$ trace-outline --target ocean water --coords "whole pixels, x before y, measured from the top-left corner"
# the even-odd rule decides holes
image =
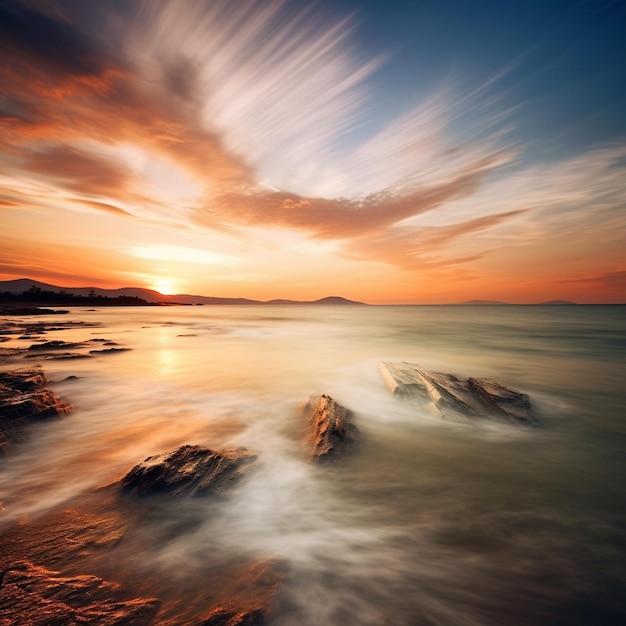
[[[277,595],[271,625],[541,626],[625,624],[626,612],[626,307],[622,306],[199,306],[73,310],[61,320],[94,323],[45,336],[72,342],[104,337],[132,350],[80,360],[42,362],[56,393],[74,405],[74,411],[62,420],[38,425],[24,445],[16,447],[0,469],[3,523],[38,515],[117,479],[143,458],[188,443],[218,448],[245,447],[259,455],[253,470],[225,502],[206,504],[200,522],[184,532],[169,533],[125,558],[136,564],[137,576],[161,569],[190,589],[197,573],[213,561],[278,558],[286,562],[288,574]],[[408,361],[430,370],[491,378],[529,394],[540,428],[519,428],[488,421],[442,421],[390,395],[377,371],[379,361]],[[311,394],[325,393],[353,411],[361,439],[357,452],[334,467],[317,467],[307,460],[298,406]],[[0,362],[2,370],[33,362]],[[174,518],[188,505],[181,503],[167,513]],[[25,344],[14,338],[2,347]]]

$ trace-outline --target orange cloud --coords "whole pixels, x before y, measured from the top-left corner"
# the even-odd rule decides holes
[[[72,198],[66,198],[66,200],[73,203],[80,204],[91,207],[95,208],[102,211],[118,215],[133,217],[135,216],[131,213],[111,204],[89,200]]]
[[[30,172],[36,173],[41,177],[49,178],[62,187],[80,193],[87,193],[95,195],[110,195],[115,196],[129,187],[131,176],[126,167],[112,162],[97,155],[82,151],[70,146],[60,144],[49,148],[31,152],[25,159],[23,169]]]
[[[618,270],[620,271],[607,272],[595,275],[573,278],[562,279],[558,282],[568,283],[583,284],[616,290],[623,290],[623,293],[626,293],[626,270]]]
[[[328,239],[342,239],[377,230],[437,208],[446,202],[472,193],[480,183],[484,175],[482,166],[473,172],[463,173],[449,183],[400,194],[388,190],[370,194],[362,198],[328,198],[304,197],[289,193],[252,190],[248,193],[233,193],[220,195],[196,212],[196,217],[200,223],[211,224],[222,222],[233,224],[262,225],[285,227],[307,231],[318,237]]]

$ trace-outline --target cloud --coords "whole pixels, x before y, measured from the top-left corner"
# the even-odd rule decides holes
[[[370,235],[354,239],[345,245],[345,254],[350,257],[380,261],[400,266],[406,269],[430,269],[474,263],[490,252],[489,247],[479,247],[480,251],[461,254],[454,247],[451,252],[446,248],[456,240],[494,228],[516,218],[524,212],[521,211],[512,211],[478,218],[442,227],[430,227],[421,229],[407,226],[392,227]]]
[[[82,283],[101,285],[120,286],[115,276],[123,267],[125,259],[119,259],[120,255],[111,255],[100,249],[70,241],[64,242],[60,240],[52,242],[36,232],[28,239],[22,239],[6,236],[2,238],[2,259],[0,263],[0,272],[11,276],[37,278],[45,280],[58,280],[64,285],[76,285]],[[98,267],[96,277],[85,272],[89,272]]]
[[[618,290],[626,290],[626,270],[621,270],[617,271],[607,272],[589,276],[562,279],[557,282],[563,283],[584,284]]]
[[[0,5],[0,54],[10,57],[14,66],[27,67],[58,81],[71,77],[97,77],[102,75],[106,67],[106,61],[102,55],[102,51],[94,47],[93,38],[89,38],[79,31],[75,25],[19,2],[7,3],[3,1]]]
[[[68,145],[59,144],[45,149],[31,152],[25,159],[23,169],[54,181],[61,186],[78,193],[87,193],[91,195],[118,197],[129,188],[132,176],[127,167],[113,162],[94,154],[80,150]]]
[[[70,198],[66,198],[67,201],[74,203],[83,205],[94,208],[99,210],[117,215],[125,216],[129,217],[133,216],[133,214],[123,209],[108,203],[101,202],[83,199]]]
[[[326,239],[345,239],[387,227],[403,220],[434,210],[449,201],[472,194],[481,183],[488,165],[484,162],[475,163],[472,171],[460,172],[457,177],[446,183],[398,194],[388,190],[370,194],[362,198],[325,198],[300,196],[285,192],[253,191],[247,194],[235,193],[221,195],[196,211],[196,218],[200,223],[209,224],[220,223],[250,225],[263,225],[292,228],[309,232],[314,236]]]
[[[221,265],[233,263],[235,259],[227,255],[206,250],[193,248],[187,246],[158,245],[154,246],[146,246],[134,247],[129,250],[130,254],[136,257],[144,259],[171,261],[204,265]]]
[[[0,80],[5,88],[0,104],[0,138],[17,178],[21,162],[28,173],[37,171],[50,177],[57,176],[65,188],[89,195],[101,194],[102,186],[111,181],[113,190],[130,181],[120,168],[97,155],[99,144],[105,148],[126,143],[143,146],[183,165],[215,191],[251,182],[250,171],[244,160],[227,149],[217,129],[203,118],[203,103],[194,99],[193,74],[191,62],[172,66],[155,81],[148,63],[142,64],[131,56],[132,46],[128,40],[113,54],[105,43],[111,17],[112,6],[103,7],[100,3],[88,3],[95,14],[81,26],[87,28],[88,36],[72,20],[72,3],[67,2],[62,5],[68,15],[46,14],[22,4],[3,9],[10,35],[0,48]],[[77,146],[87,141],[92,144],[88,153]],[[71,163],[78,167],[75,176],[65,166]]]

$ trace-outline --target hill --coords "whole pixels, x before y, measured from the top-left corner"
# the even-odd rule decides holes
[[[0,294],[5,293],[17,295],[36,290],[69,294],[86,297],[127,298],[138,298],[152,304],[213,305],[252,304],[316,304],[327,305],[366,304],[335,296],[328,297],[313,301],[300,301],[279,299],[266,302],[245,298],[226,298],[209,296],[185,294],[165,295],[150,289],[135,287],[127,287],[115,289],[108,289],[93,287],[66,287],[54,285],[26,278],[6,281],[0,281]]]

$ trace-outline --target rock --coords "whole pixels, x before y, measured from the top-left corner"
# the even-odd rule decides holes
[[[52,625],[95,624],[103,626],[143,626],[152,623],[160,603],[154,599],[122,599],[119,586],[90,575],[63,577],[57,572],[49,570],[26,561],[17,561],[0,573],[0,624],[20,624],[36,626]]]
[[[308,422],[309,431],[306,439],[311,448],[311,455],[315,460],[323,462],[333,459],[343,454],[356,443],[358,435],[358,428],[351,423],[352,413],[346,408],[339,404],[331,397],[326,395],[312,396],[302,405],[302,411]]]
[[[249,611],[244,611],[230,610],[220,606],[215,609],[204,619],[200,622],[200,626],[265,626],[267,622],[264,612],[260,610],[256,609]]]
[[[0,348],[0,359],[12,357],[21,355],[23,352],[23,350],[19,348]]]
[[[470,378],[463,380],[451,374],[421,370],[417,365],[404,362],[396,363],[382,362],[379,367],[382,377],[388,387],[393,394],[404,398],[435,415],[444,418],[456,418],[460,417],[498,419],[512,423],[536,426],[537,422],[531,411],[531,405],[527,395],[511,389],[492,379],[480,378]]]
[[[202,626],[265,626],[268,622],[268,618],[274,596],[284,578],[286,567],[284,562],[278,559],[272,559],[251,564],[224,590],[224,597],[221,602],[201,618],[198,623]]]
[[[67,314],[71,311],[68,310],[58,310],[35,307],[17,307],[3,306],[0,310],[0,314],[5,315],[22,316]]]
[[[174,451],[149,457],[131,469],[121,481],[122,494],[143,497],[165,494],[171,496],[220,496],[239,481],[249,465],[256,457],[250,454],[244,449],[215,451],[201,446],[185,445]]]
[[[36,350],[53,350],[79,348],[85,345],[81,343],[75,343],[58,340],[53,340],[37,344],[33,344],[27,349],[31,351]]]
[[[46,387],[47,381],[41,368],[28,368],[8,371],[0,374],[0,452],[5,452],[9,446],[11,442],[23,439],[24,430],[30,423],[58,417],[69,412],[72,406],[57,397],[51,390]]]
[[[42,354],[38,352],[31,354],[27,354],[23,357],[27,359],[50,360],[80,359],[93,358],[88,354],[83,354],[75,352],[64,352],[60,353],[56,352],[45,352]]]
[[[129,348],[122,348],[112,347],[110,348],[106,348],[98,350],[90,350],[89,353],[92,354],[110,354],[127,351],[132,350]],[[109,345],[107,344],[102,344],[105,345]]]

